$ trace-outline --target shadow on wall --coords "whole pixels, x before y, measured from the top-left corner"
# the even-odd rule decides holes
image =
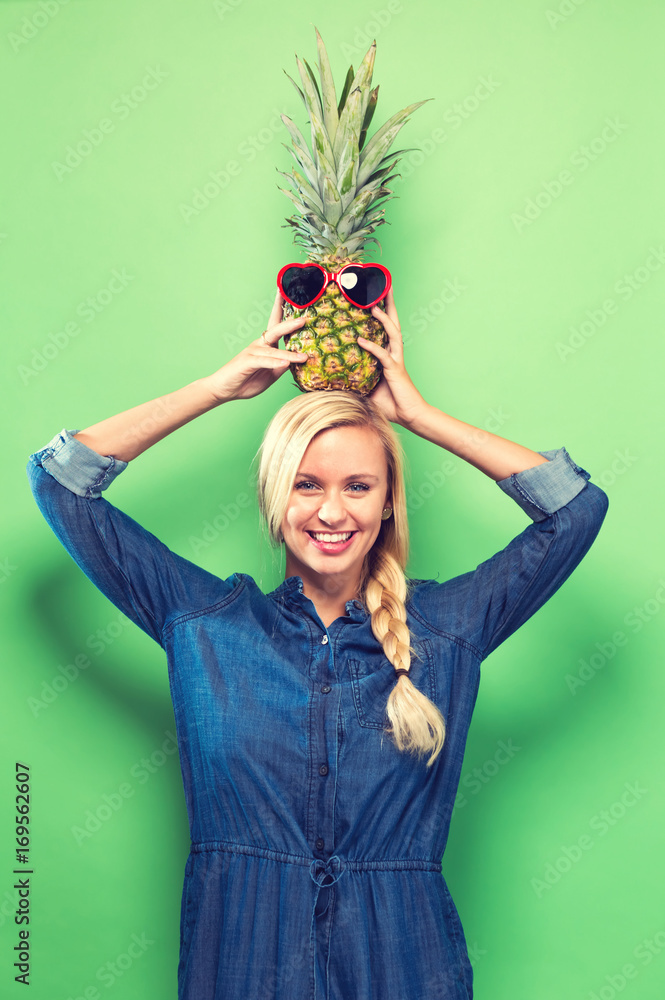
[[[110,729],[113,717],[122,717],[122,732],[133,729],[146,749],[128,764],[126,750],[119,744],[117,755],[117,786],[107,788],[105,783],[91,786],[88,807],[67,818],[66,827],[72,831],[73,843],[83,845],[120,806],[119,786],[128,800],[160,771],[161,790],[168,798],[168,835],[164,840],[172,852],[174,870],[179,876],[189,850],[188,826],[165,653],[154,643],[156,656],[163,660],[163,677],[156,683],[155,675],[133,647],[129,655],[125,639],[136,626],[107,600],[102,619],[78,614],[76,609],[89,606],[91,583],[64,550],[55,570],[36,579],[27,609],[49,658],[41,657],[46,669],[35,671],[26,708],[33,723],[32,741],[38,737],[40,720],[69,705],[69,712],[61,716],[69,734],[75,721],[69,700],[73,689],[82,686],[104,715],[104,725]],[[57,761],[50,779],[53,786],[81,772],[80,752],[70,764],[62,758],[68,751],[56,743]],[[85,770],[94,771],[96,756],[103,751],[90,742],[89,715],[81,716],[86,752]],[[60,724],[49,718],[48,737],[52,739]],[[174,823],[173,818],[182,815],[182,823]]]
[[[617,768],[617,718],[640,718],[644,693],[631,683],[626,664],[640,655],[637,647],[614,648],[614,655],[603,657],[599,650],[612,651],[611,638],[622,625],[609,616],[600,595],[607,592],[608,580],[598,552],[608,529],[606,524],[585,559],[597,559],[594,583],[576,578],[585,560],[547,604],[481,664],[480,688],[467,743],[443,867],[467,934],[467,942],[473,967],[494,949],[490,942],[503,941],[505,921],[516,930],[520,952],[534,954],[549,950],[553,961],[564,944],[542,924],[543,906],[554,905],[558,920],[557,884],[568,871],[577,869],[568,886],[571,928],[597,916],[593,900],[597,898],[599,856],[586,875],[583,861],[604,831],[590,823],[598,809],[598,789],[612,783],[607,776],[617,772],[615,799],[620,799],[630,761]],[[568,843],[571,820],[575,831],[586,838],[579,868],[568,857],[562,861],[560,872],[554,870],[562,841]],[[611,898],[617,885],[616,858],[607,859],[603,881]],[[636,601],[627,593],[623,602],[627,611]]]

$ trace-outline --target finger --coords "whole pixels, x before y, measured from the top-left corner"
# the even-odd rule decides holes
[[[278,288],[267,326],[268,324],[268,330],[269,329],[282,321],[283,315],[283,303],[284,301]]]
[[[250,354],[251,367],[253,370],[266,369],[283,369],[294,363],[302,363],[307,360],[307,355],[300,352],[284,351],[273,349],[268,349],[268,353],[263,351]]]
[[[386,328],[387,332],[393,332],[400,333],[399,323],[398,325],[391,316],[379,306],[377,304],[371,308],[371,314],[381,321],[382,325]]]
[[[359,336],[357,342],[361,348],[366,350],[377,358],[381,363],[383,367],[387,367],[396,360],[389,352],[372,341]]]
[[[393,357],[401,359],[403,355],[403,343],[400,329],[389,315],[377,306],[373,306],[371,311],[375,318],[381,322],[388,335],[389,345]]]
[[[265,336],[261,335],[258,339],[260,343],[270,345],[277,344],[280,338],[293,332],[301,327],[307,320],[307,316],[300,316],[302,317],[292,318],[278,322],[274,325],[269,327],[265,332]]]
[[[399,330],[400,325],[394,299],[393,289],[392,284],[386,296],[386,301],[387,307],[386,311]]]
[[[259,351],[252,352],[252,357],[257,358],[269,358],[275,360],[290,362],[306,360],[308,356],[305,352],[295,351],[284,349],[263,346]]]

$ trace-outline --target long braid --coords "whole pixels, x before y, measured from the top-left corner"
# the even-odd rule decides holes
[[[412,649],[410,642],[410,634],[406,621],[406,582],[404,573],[397,560],[384,547],[373,550],[372,566],[368,570],[364,588],[366,606],[371,615],[371,625],[374,635],[382,645],[386,656],[396,669],[410,669]],[[400,675],[389,697],[386,710],[392,727],[389,731],[399,751],[415,751],[419,756],[432,751],[426,766],[430,767],[442,749],[445,736],[445,720],[437,706],[420,691],[407,675]]]
[[[383,647],[386,656],[396,669],[410,670],[412,650],[406,618],[406,584],[404,569],[407,564],[409,535],[401,444],[388,419],[369,399],[344,391],[305,393],[286,402],[271,421],[260,447],[261,459],[257,484],[260,510],[273,544],[278,545],[283,541],[280,534],[298,468],[309,444],[317,434],[336,427],[356,426],[373,428],[384,451],[388,475],[387,503],[392,507],[392,516],[381,523],[379,535],[363,564],[358,592],[371,614],[372,631]],[[420,755],[432,751],[426,765],[431,766],[441,750],[445,736],[445,720],[437,706],[418,690],[407,674],[400,674],[388,698],[387,713],[392,728],[388,730],[399,750],[414,751]]]

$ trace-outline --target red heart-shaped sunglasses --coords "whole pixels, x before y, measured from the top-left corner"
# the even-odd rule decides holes
[[[295,307],[301,309],[313,304],[320,298],[331,281],[336,282],[343,296],[352,304],[363,309],[369,309],[383,298],[391,287],[391,275],[387,268],[379,264],[353,263],[346,265],[336,272],[328,272],[322,265],[315,263],[290,263],[281,268],[277,277],[277,285],[283,297]]]

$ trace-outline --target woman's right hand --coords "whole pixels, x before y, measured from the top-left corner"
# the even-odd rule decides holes
[[[265,338],[261,335],[247,346],[215,373],[208,378],[211,390],[220,403],[236,399],[245,399],[258,395],[275,382],[288,368],[291,363],[306,361],[307,354],[280,349],[276,346],[281,337],[292,333],[303,325],[307,319],[306,315],[282,321],[282,315],[284,300],[278,290],[268,323]]]

